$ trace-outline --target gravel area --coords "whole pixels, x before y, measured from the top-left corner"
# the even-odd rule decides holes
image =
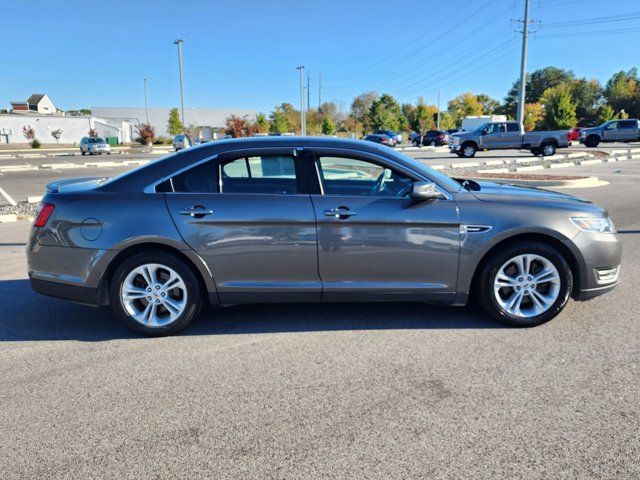
[[[15,214],[19,216],[30,217],[36,216],[35,215],[39,205],[38,203],[21,203],[15,206],[6,206],[0,207],[0,215]]]

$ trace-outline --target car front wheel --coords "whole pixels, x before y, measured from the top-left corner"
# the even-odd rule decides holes
[[[173,334],[185,328],[198,314],[201,308],[202,296],[198,281],[194,273],[182,260],[163,252],[150,252],[133,255],[120,264],[115,271],[110,286],[110,301],[116,316],[130,329],[149,336],[163,336]]]
[[[477,290],[480,306],[491,316],[508,325],[523,327],[533,327],[549,321],[560,313],[568,301],[573,285],[572,272],[565,258],[554,248],[546,244],[534,242],[525,242],[505,249],[491,258],[484,266],[481,273]]]

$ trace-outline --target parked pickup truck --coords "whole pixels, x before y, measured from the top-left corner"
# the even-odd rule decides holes
[[[517,149],[525,149],[536,155],[549,156],[555,154],[557,148],[569,147],[570,143],[567,136],[568,131],[540,131],[526,132],[520,123],[512,121],[492,122],[481,125],[473,131],[454,134],[450,137],[449,144],[450,152],[466,158],[473,157],[478,150]]]
[[[601,142],[628,142],[640,140],[640,122],[636,119],[627,119],[623,120],[612,120],[604,123],[597,127],[581,129],[578,141],[588,147],[595,147]]]

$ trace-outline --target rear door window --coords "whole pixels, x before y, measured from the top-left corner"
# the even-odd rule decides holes
[[[172,188],[174,192],[189,193],[218,193],[218,186],[217,163],[214,161],[208,161],[187,171],[173,177],[171,181]]]
[[[274,155],[259,155],[257,156],[245,156],[228,161],[222,163],[220,168],[221,174],[220,184],[222,193],[247,193],[270,194],[298,194],[298,185],[294,158],[290,156]]]
[[[507,126],[507,131],[510,132],[519,132],[520,130],[518,124],[514,123],[508,123]]]

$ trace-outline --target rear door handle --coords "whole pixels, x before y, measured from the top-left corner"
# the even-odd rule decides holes
[[[331,217],[339,219],[346,219],[353,216],[357,215],[357,212],[351,210],[347,207],[341,206],[334,209],[326,210],[324,212],[324,216]]]
[[[212,215],[213,211],[205,208],[205,207],[200,205],[196,205],[192,207],[187,209],[181,209],[177,212],[181,215],[190,216],[196,218],[201,218],[207,215]]]

